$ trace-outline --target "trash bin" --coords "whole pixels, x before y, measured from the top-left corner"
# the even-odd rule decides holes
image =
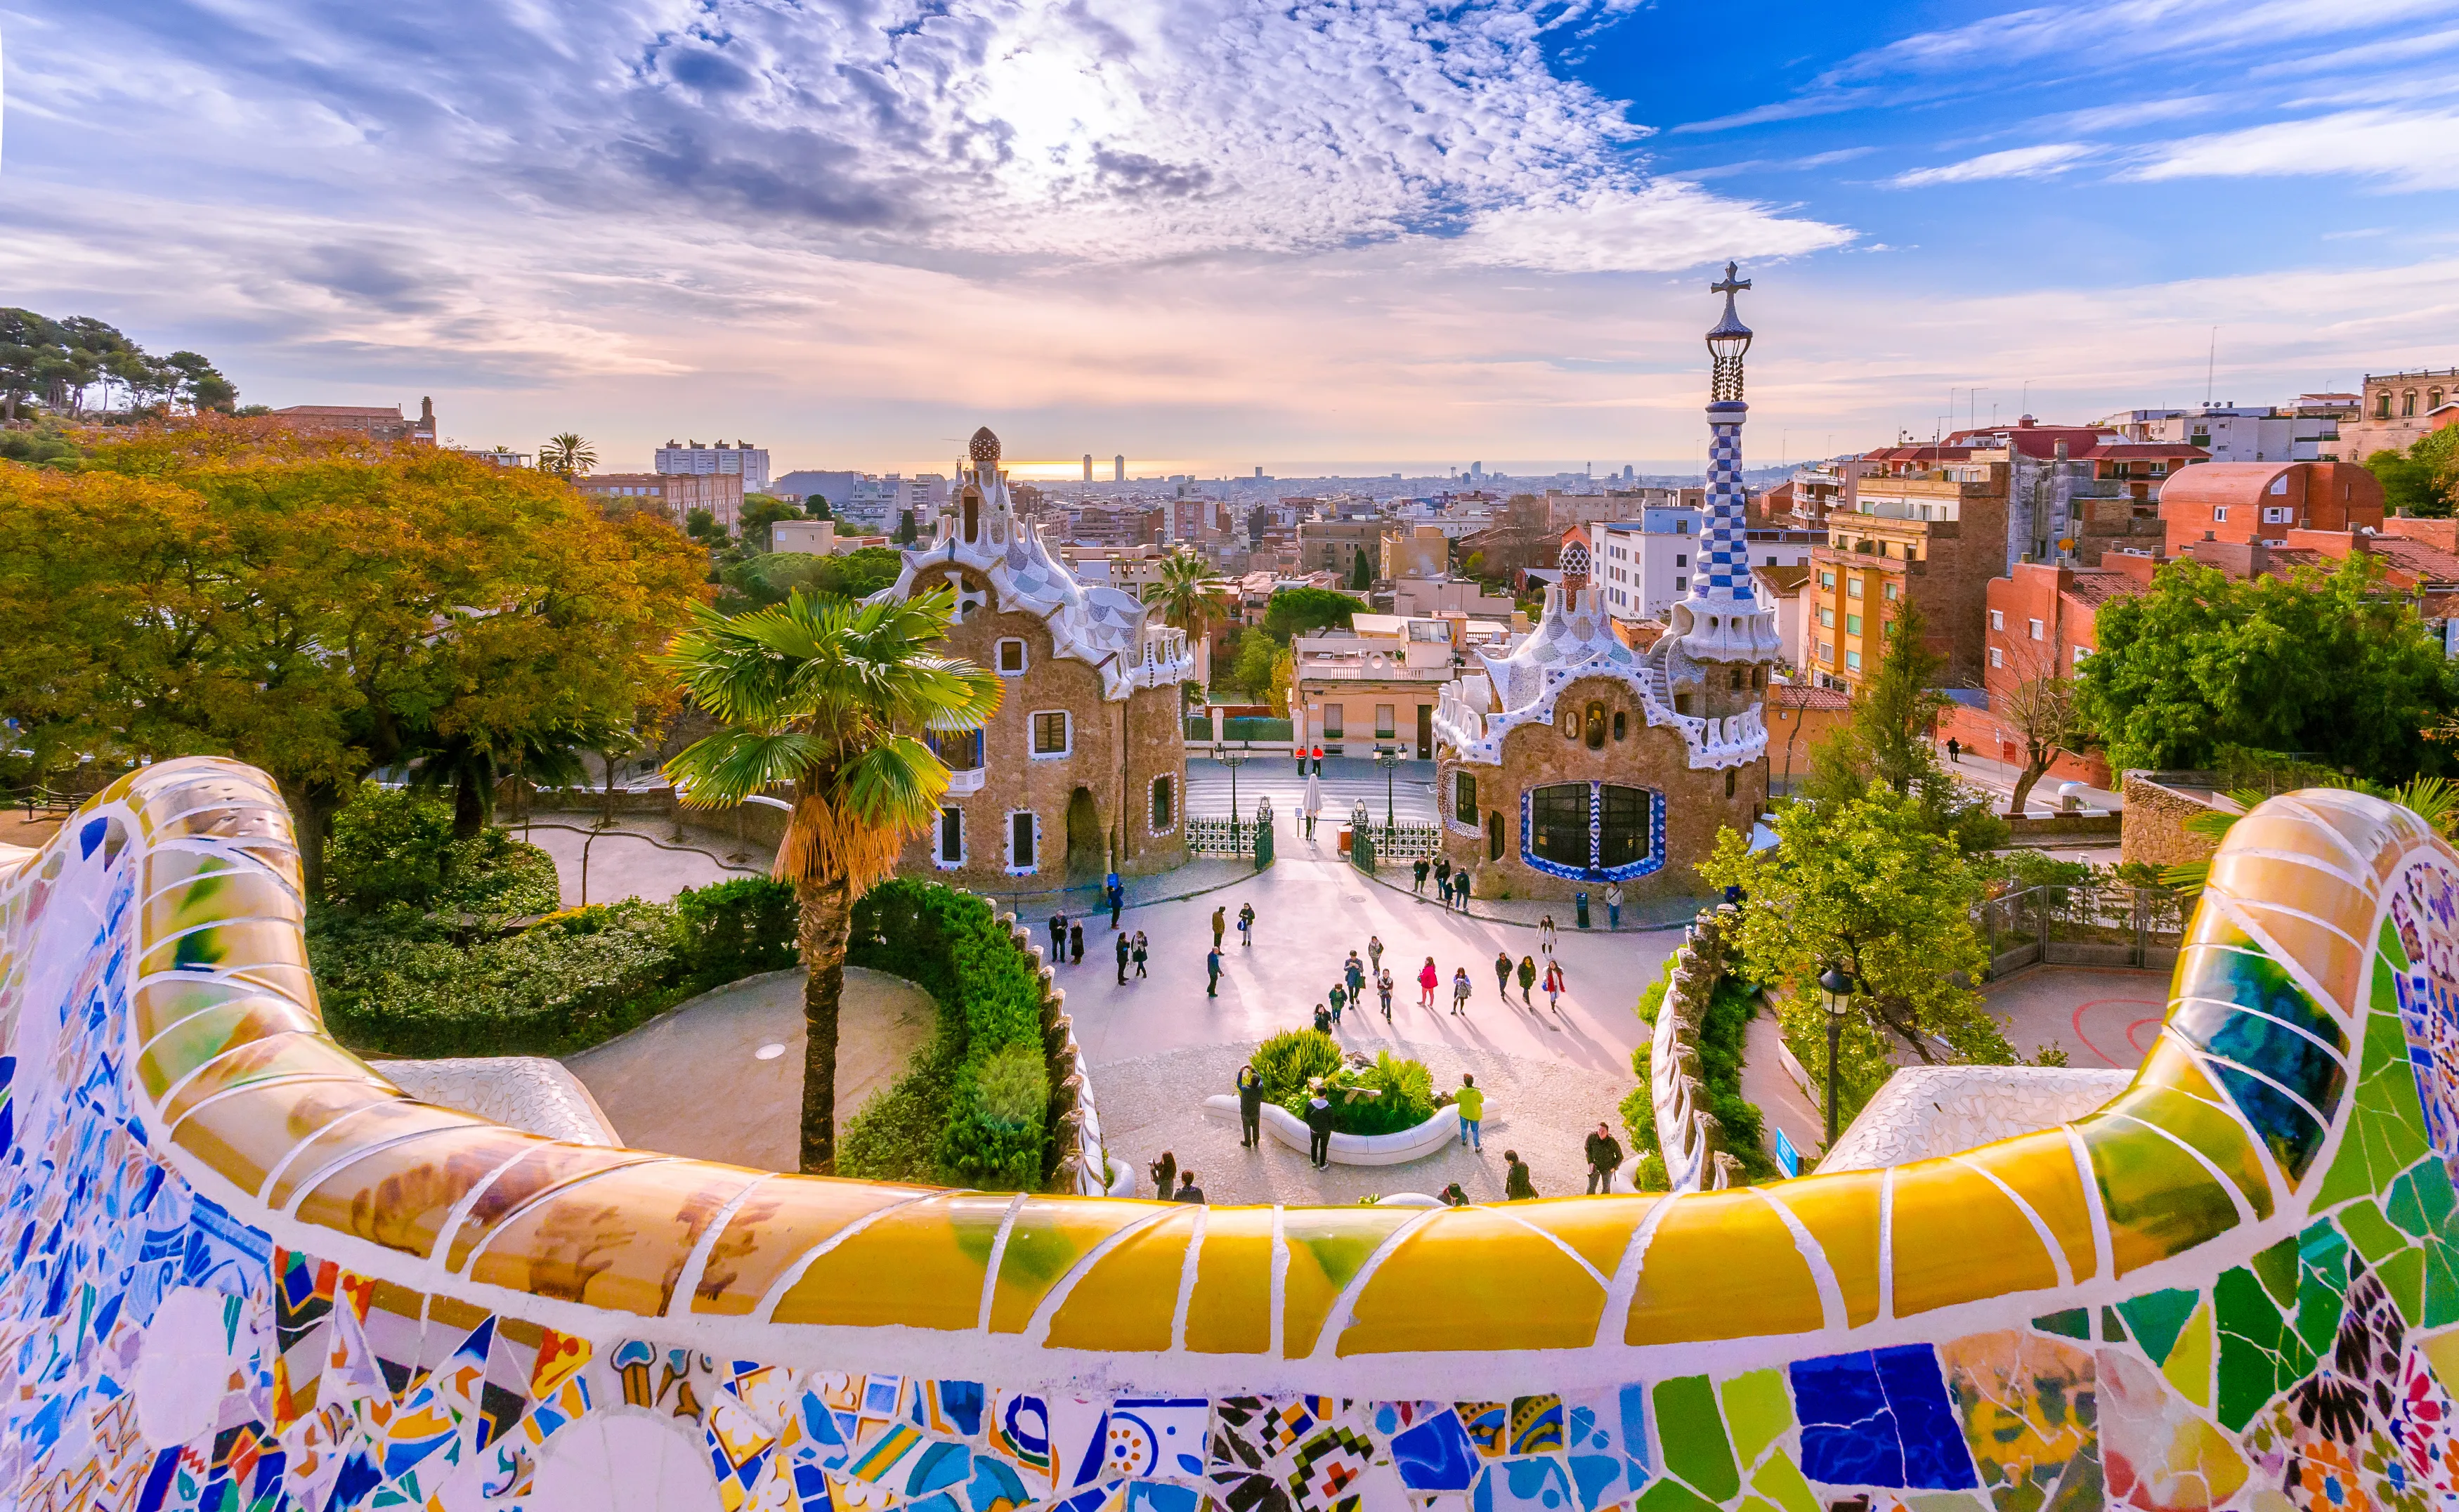
[[[1350,854],[1353,843],[1353,831],[1347,825],[1337,830],[1336,852],[1344,857]]]
[[[1576,927],[1584,930],[1590,927],[1589,905],[1589,895],[1585,890],[1575,892],[1575,915]]]

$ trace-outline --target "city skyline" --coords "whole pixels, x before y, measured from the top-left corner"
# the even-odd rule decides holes
[[[1744,26],[1720,8],[1604,0],[1470,4],[1433,17],[1373,2],[1332,12],[1114,0],[1059,10],[893,2],[856,18],[722,3],[566,11],[447,8],[418,24],[270,1],[217,9],[164,0],[103,15],[41,0],[8,14],[5,302],[112,321],[152,347],[207,351],[256,403],[406,403],[431,392],[452,439],[517,449],[578,428],[616,468],[683,431],[753,437],[788,469],[941,470],[978,423],[1071,478],[1085,449],[1146,473],[1386,472],[1518,458],[1695,459],[1713,268],[1732,256],[1757,281],[1749,461],[1810,457],[2024,412],[2077,424],[2124,408],[2281,400],[2401,367],[2448,367],[2459,285],[2456,0],[2260,0],[2221,12],[2164,0],[2030,7],[1766,5]]]

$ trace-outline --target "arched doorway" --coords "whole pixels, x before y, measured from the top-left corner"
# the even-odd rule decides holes
[[[1107,857],[1103,827],[1095,801],[1088,788],[1081,786],[1072,790],[1066,812],[1066,871],[1070,879],[1099,878],[1107,872]]]

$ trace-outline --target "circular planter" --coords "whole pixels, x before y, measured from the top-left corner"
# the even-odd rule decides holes
[[[1458,1114],[1446,1105],[1417,1126],[1381,1135],[1364,1136],[1335,1132],[1330,1138],[1328,1153],[1331,1163],[1351,1166],[1393,1166],[1422,1159],[1441,1148],[1447,1141],[1459,1137]],[[1302,1120],[1276,1104],[1267,1103],[1261,1111],[1260,1128],[1277,1142],[1303,1154],[1310,1146],[1310,1133]],[[1219,1093],[1205,1100],[1207,1114],[1234,1124],[1240,1119],[1236,1096]]]

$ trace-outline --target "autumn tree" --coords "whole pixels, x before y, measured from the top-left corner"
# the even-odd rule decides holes
[[[2091,742],[2077,701],[2075,683],[2059,662],[2055,643],[2037,653],[2028,643],[2018,642],[2014,655],[2016,685],[2000,700],[1996,713],[2016,731],[2023,756],[2005,816],[2011,820],[2024,816],[2031,790],[2060,754],[2081,755]]]
[[[704,555],[657,519],[604,520],[558,479],[431,451],[248,446],[247,421],[217,429],[158,430],[93,449],[77,474],[0,466],[0,711],[45,729],[58,746],[128,759],[225,754],[262,767],[279,783],[292,810],[311,895],[322,891],[322,851],[331,818],[370,772],[430,753],[508,766],[523,748],[630,718],[655,680],[650,661],[679,623],[704,572]]]

